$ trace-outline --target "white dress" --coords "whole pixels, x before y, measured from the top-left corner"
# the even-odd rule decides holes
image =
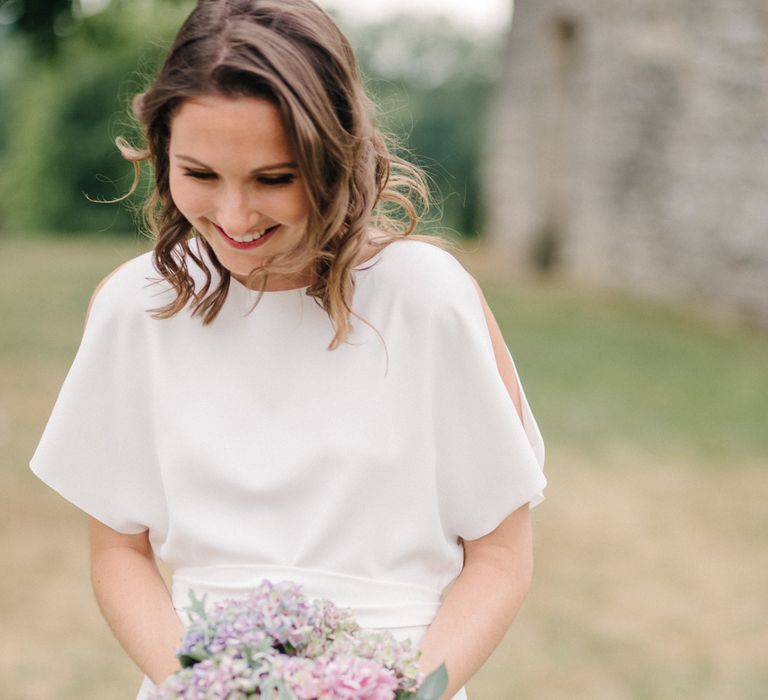
[[[462,571],[463,553],[459,538],[471,540],[487,534],[520,505],[540,503],[544,486],[542,439],[524,394],[522,424],[500,377],[480,300],[468,274],[452,255],[427,243],[406,239],[392,243],[355,271],[353,309],[371,325],[353,317],[350,340],[334,351],[326,350],[334,332],[328,316],[304,290],[266,292],[254,310],[256,294],[233,279],[226,302],[214,322],[206,326],[185,311],[161,321],[146,313],[172,298],[146,254],[127,262],[106,283],[95,297],[82,342],[30,466],[37,476],[84,511],[121,533],[148,532],[154,552],[174,570],[172,598],[182,618],[190,589],[207,594],[209,601],[241,593],[264,579],[297,581],[309,597],[324,597],[352,610],[363,627],[390,630],[398,637],[419,640],[439,608],[442,590]],[[203,276],[190,260],[190,272],[200,280]]]

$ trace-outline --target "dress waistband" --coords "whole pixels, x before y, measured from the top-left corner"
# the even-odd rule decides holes
[[[172,595],[174,605],[180,613],[190,604],[189,591],[193,591],[198,598],[206,594],[206,605],[225,599],[244,595],[268,578],[271,582],[290,581],[302,586],[307,599],[322,598],[329,600],[339,607],[350,609],[360,627],[378,629],[391,629],[427,626],[433,621],[441,602],[441,592],[424,586],[355,576],[319,570],[277,565],[229,565],[211,567],[179,568],[173,574]]]

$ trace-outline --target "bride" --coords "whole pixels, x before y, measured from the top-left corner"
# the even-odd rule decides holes
[[[106,278],[94,293],[83,339],[31,464],[36,475],[89,515],[93,588],[104,616],[126,651],[146,676],[139,697],[179,667],[176,657],[190,589],[212,600],[242,594],[266,578],[299,582],[309,598],[324,597],[352,610],[363,628],[386,629],[419,645],[424,673],[445,662],[450,679],[445,698],[466,698],[463,687],[501,640],[525,597],[532,575],[531,507],[543,500],[542,440],[506,346],[478,285],[438,240],[413,234],[427,192],[419,170],[391,154],[375,124],[350,45],[333,21],[310,0],[201,0],[183,24],[153,85],[133,101],[146,141],[140,148],[118,139],[122,154],[138,168],[143,160],[152,164],[155,186],[145,212],[155,237],[153,251],[127,262]],[[157,570],[158,558],[174,571],[170,593]]]

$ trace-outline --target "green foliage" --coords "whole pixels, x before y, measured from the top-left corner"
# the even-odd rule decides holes
[[[21,42],[14,41],[7,37],[3,39],[0,65],[0,157],[7,148],[9,139],[8,124],[11,112],[11,86],[16,81],[24,62],[24,48]]]
[[[133,168],[121,158],[114,145],[114,137],[136,135],[128,109],[130,98],[143,88],[192,2],[113,0],[108,9],[91,16],[74,16],[70,36],[60,37],[54,61],[30,49],[19,33],[0,44],[0,230],[76,232],[89,231],[129,232],[136,229],[133,212],[127,205],[110,205],[88,200],[112,200],[125,194],[133,179]],[[423,166],[432,180],[434,205],[430,217],[443,227],[472,235],[482,228],[480,172],[487,108],[491,92],[496,44],[486,36],[474,36],[446,21],[398,17],[371,26],[345,27],[358,54],[370,90],[379,104],[379,122],[403,147],[403,155]],[[131,199],[136,207],[143,200],[140,194]]]
[[[58,61],[51,62],[32,55],[16,59],[23,70],[17,71],[15,80],[3,81],[9,99],[0,101],[0,108],[7,112],[7,129],[0,176],[1,219],[4,228],[17,230],[104,231],[122,232],[134,229],[131,212],[124,206],[88,201],[116,199],[128,190],[133,177],[133,168],[121,158],[114,145],[114,137],[121,134],[132,136],[135,132],[127,107],[131,96],[145,84],[143,73],[153,70],[180,19],[179,11],[129,7],[118,4],[106,11],[82,21],[76,34],[61,46]]]
[[[10,0],[4,9],[18,30],[30,36],[36,50],[41,54],[48,55],[54,53],[57,43],[58,37],[62,30],[62,25],[72,20],[73,0]]]
[[[378,103],[380,124],[402,142],[404,155],[425,169],[430,179],[433,199],[432,219],[441,221],[442,227],[473,236],[482,230],[482,159],[488,115],[499,59],[499,36],[486,34],[476,34],[441,17],[429,20],[400,15],[374,25],[348,29],[363,71],[368,79],[368,89]]]
[[[86,11],[93,3],[85,3],[80,0],[4,0],[0,5],[0,25],[7,28],[7,30],[27,37],[36,54],[41,57],[54,58],[61,44],[72,34],[78,31],[80,24],[87,15]],[[121,3],[127,5],[135,4],[133,0],[103,0],[105,5]],[[187,0],[173,0],[173,2],[184,2]],[[95,3],[98,10],[101,3]]]
[[[442,664],[426,677],[422,683],[416,695],[417,700],[439,700],[446,688],[448,683],[448,677],[447,670],[444,664]]]
[[[476,235],[482,228],[481,151],[484,135],[487,105],[490,97],[490,84],[470,79],[465,82],[451,81],[442,85],[419,90],[404,86],[401,93],[404,105],[399,111],[388,114],[385,123],[391,131],[407,134],[407,150],[412,160],[425,169],[430,178],[434,202],[432,218],[441,220],[442,226],[469,235]]]

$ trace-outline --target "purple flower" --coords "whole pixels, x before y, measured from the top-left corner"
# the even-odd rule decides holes
[[[362,630],[349,612],[326,600],[307,601],[298,585],[290,582],[272,583],[266,580],[245,597],[218,602],[207,611],[203,602],[191,593],[190,624],[177,655],[185,668],[168,678],[149,696],[154,700],[248,700],[252,698],[288,697],[294,700],[394,700],[398,691],[414,691],[424,678],[417,666],[419,652],[412,649],[411,641],[399,642],[388,632],[370,633]]]
[[[264,672],[264,668],[252,668],[246,660],[223,654],[211,659],[207,659],[171,676],[150,693],[150,700],[244,700],[248,698],[258,698],[261,676]]]
[[[394,671],[398,679],[398,688],[402,690],[414,690],[424,678],[418,667],[419,651],[413,650],[411,640],[398,642],[390,632],[361,632],[355,635],[342,635],[335,639],[323,656],[332,658],[340,656],[353,657],[358,657],[371,660],[386,668]]]

